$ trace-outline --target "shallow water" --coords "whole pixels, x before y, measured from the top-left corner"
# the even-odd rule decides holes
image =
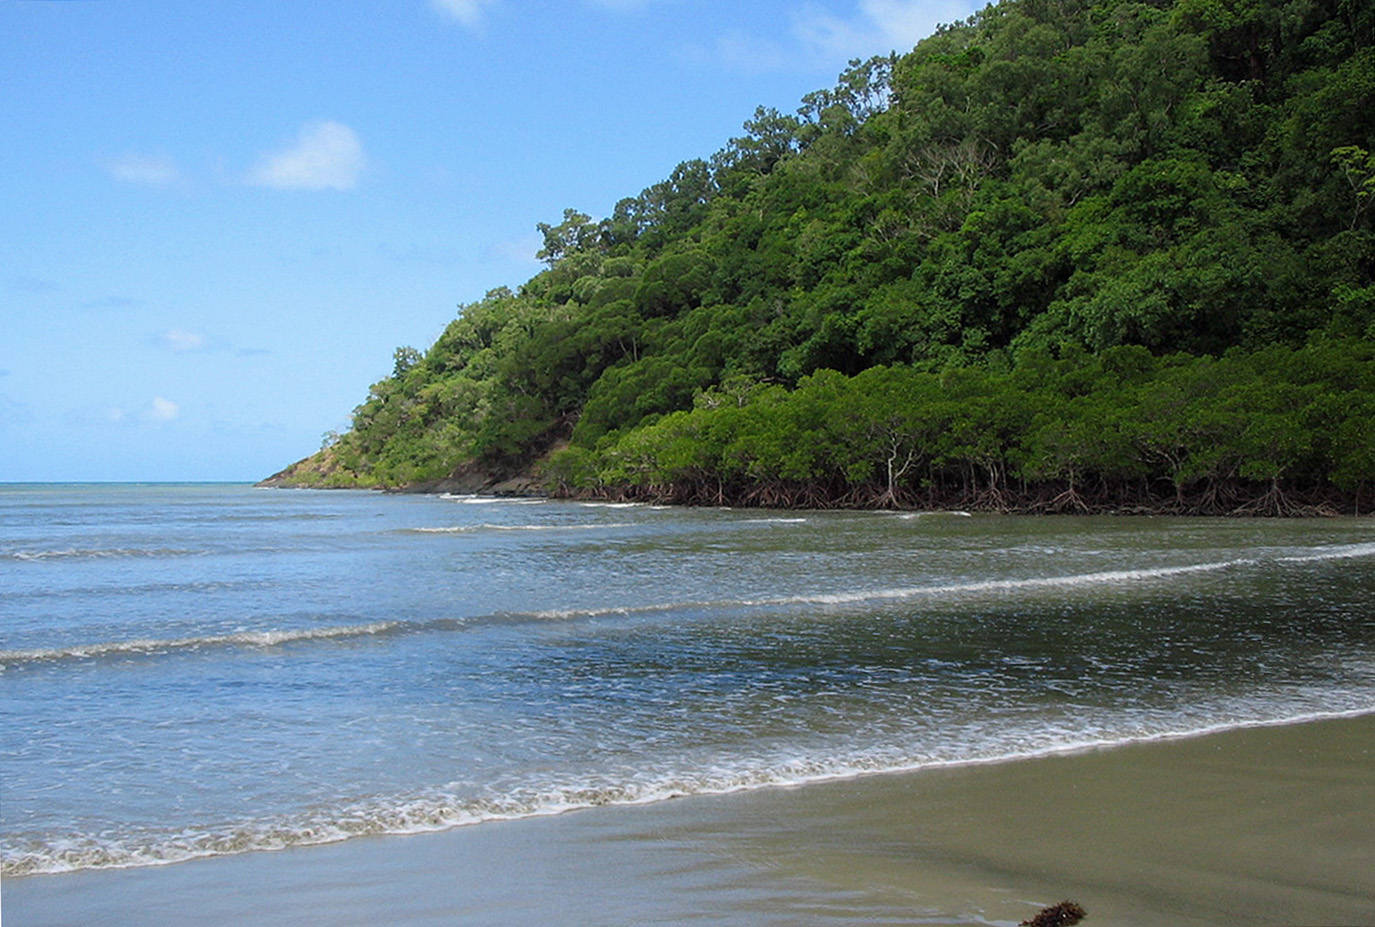
[[[1365,519],[1307,521],[1055,518],[692,510],[515,500],[262,490],[241,486],[0,486],[0,777],[4,784],[0,847],[6,875],[142,865],[620,803],[1023,755],[1294,719],[1375,711],[1375,522]]]
[[[247,853],[168,866],[97,870],[5,881],[4,911],[12,923],[40,927],[100,924],[110,927],[199,927],[205,923],[292,927],[300,924],[507,927],[712,924],[721,927],[840,927],[925,924],[1011,927],[1066,896],[1085,906],[1094,927],[1234,927],[1375,924],[1375,714],[1356,718],[1238,730],[1005,762],[945,767],[638,805],[605,807],[418,836],[368,838],[272,853]]]

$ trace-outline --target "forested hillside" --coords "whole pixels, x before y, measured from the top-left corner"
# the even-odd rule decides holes
[[[569,208],[557,224],[542,225],[544,270],[515,291],[499,288],[461,311],[429,350],[398,349],[393,376],[375,385],[345,434],[279,479],[306,485],[403,487],[464,473],[500,476],[529,471],[537,460],[552,492],[734,504],[950,505],[1074,511],[1096,508],[1273,513],[1372,507],[1375,484],[1375,6],[1367,0],[1006,0],[925,40],[908,54],[852,63],[834,88],[807,95],[795,115],[760,108],[714,156],[689,161],[600,220]]]

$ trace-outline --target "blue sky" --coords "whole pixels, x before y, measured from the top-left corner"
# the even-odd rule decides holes
[[[964,19],[976,6],[962,0],[525,0],[0,0],[0,476],[0,480],[257,480],[318,449],[324,432],[344,429],[371,384],[389,373],[396,346],[428,347],[463,304],[500,285],[517,286],[539,270],[537,222],[558,222],[567,206],[601,217],[690,158],[711,156],[761,104],[791,113],[811,90],[831,86],[849,58],[908,49],[940,23]]]

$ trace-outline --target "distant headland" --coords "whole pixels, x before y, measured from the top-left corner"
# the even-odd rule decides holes
[[[1005,0],[934,34],[907,53],[852,62],[834,87],[807,95],[795,115],[760,108],[716,154],[688,161],[599,220],[570,208],[558,223],[539,225],[545,269],[516,289],[499,288],[461,311],[429,349],[397,348],[392,375],[373,385],[347,431],[267,484],[509,492],[706,504],[1277,515],[1363,513],[1375,508],[1375,69],[1375,7],[1322,0],[1299,7],[1269,0],[1234,9],[1185,0],[1151,2]]]

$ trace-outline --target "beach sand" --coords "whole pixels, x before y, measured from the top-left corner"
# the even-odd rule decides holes
[[[1375,715],[1278,727],[1257,728],[997,764],[946,768],[632,806],[598,808],[551,817],[480,825],[429,835],[363,839],[329,846],[252,854],[152,868],[9,879],[2,888],[6,927],[157,925],[648,925],[1016,924],[1042,906],[1070,897],[1088,909],[1085,925],[1375,925]]]

